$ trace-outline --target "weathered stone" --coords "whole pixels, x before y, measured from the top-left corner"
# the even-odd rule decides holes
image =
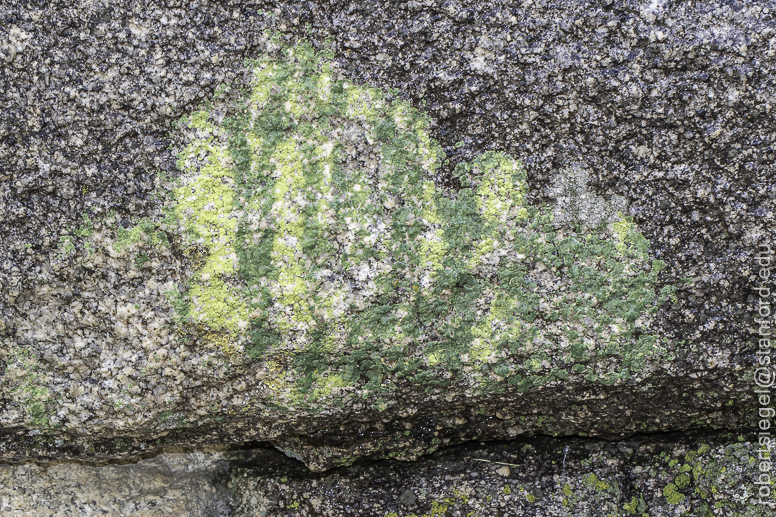
[[[757,423],[750,379],[756,365],[753,318],[764,305],[756,255],[760,246],[774,247],[773,117],[774,5],[736,3],[671,5],[659,2],[537,2],[285,3],[148,1],[140,4],[86,2],[39,7],[10,2],[0,6],[0,233],[0,454],[7,460],[116,459],[171,445],[231,444],[263,439],[318,470],[368,457],[412,459],[445,445],[534,434],[595,435],[615,439],[647,431],[751,427]]]
[[[666,436],[629,440],[616,444],[588,439],[542,438],[484,444],[474,443],[445,449],[411,464],[392,460],[358,463],[352,466],[321,473],[312,473],[303,465],[270,448],[201,453],[168,452],[133,464],[98,466],[62,464],[45,468],[34,465],[0,466],[0,510],[9,515],[71,515],[102,512],[138,515],[270,516],[287,514],[337,517],[475,515],[531,516],[645,515],[660,517],[687,515],[738,515],[752,517],[772,515],[772,509],[758,503],[751,462],[756,460],[757,444],[737,439],[734,435],[715,433],[702,435]]]
[[[358,464],[331,472],[312,474],[291,466],[264,450],[244,451],[241,461],[235,456],[230,465],[228,483],[234,515],[279,515],[292,509],[296,515],[397,517],[453,515],[546,516],[647,515],[651,516],[716,515],[766,516],[772,514],[772,508],[759,504],[756,494],[755,474],[751,467],[757,445],[724,434],[630,440],[615,444],[593,440],[541,438],[491,444],[469,444],[444,450],[410,464],[388,460]]]

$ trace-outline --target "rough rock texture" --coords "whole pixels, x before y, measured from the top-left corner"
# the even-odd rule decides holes
[[[0,509],[4,515],[23,516],[106,514],[124,515],[259,516],[405,517],[416,516],[632,516],[694,516],[755,517],[771,515],[772,509],[752,504],[751,495],[757,491],[750,465],[756,461],[756,444],[728,434],[666,435],[612,443],[589,439],[538,438],[509,442],[475,443],[449,448],[412,463],[391,460],[363,462],[322,473],[312,473],[303,465],[268,447],[211,453],[167,453],[132,464],[100,467],[62,464],[46,468],[33,465],[0,466]]]
[[[751,455],[757,446],[729,435],[695,436],[674,436],[610,443],[587,439],[537,439],[494,444],[471,444],[451,448],[410,464],[390,460],[360,464],[321,474],[305,473],[301,468],[293,469],[262,451],[246,454],[243,464],[235,460],[230,465],[228,486],[235,515],[279,516],[284,515],[404,517],[465,516],[602,516],[764,516],[772,514],[772,508],[752,504],[751,496],[757,491],[751,466],[757,458]]]
[[[0,465],[0,512],[10,516],[84,515],[193,516],[208,516],[231,515],[231,496],[221,481],[227,476],[228,464],[219,453],[167,453],[132,464],[96,466],[69,463],[48,466],[30,465]]]
[[[448,443],[535,433],[600,435],[613,438],[639,431],[679,430],[705,426],[734,428],[755,423],[748,376],[756,363],[749,322],[756,311],[756,246],[774,243],[774,173],[773,74],[776,43],[773,3],[535,2],[286,3],[170,2],[47,4],[8,2],[0,6],[0,100],[4,107],[0,125],[0,386],[0,453],[7,459],[106,458],[138,453],[166,444],[229,443],[266,438],[318,469],[366,456],[410,458]],[[196,113],[225,84],[209,113],[240,121],[239,89],[249,88],[252,71],[242,60],[273,56],[302,38],[332,53],[337,75],[381,91],[392,107],[405,100],[429,117],[415,160],[437,143],[447,158],[420,174],[443,199],[460,200],[467,187],[487,201],[480,179],[461,176],[491,152],[523,163],[524,203],[542,216],[558,213],[610,224],[600,240],[614,247],[620,231],[607,219],[622,206],[633,219],[633,242],[649,241],[641,267],[658,261],[666,267],[648,284],[656,313],[625,339],[630,346],[641,336],[653,336],[661,345],[638,358],[638,376],[623,361],[633,354],[614,352],[602,363],[606,346],[578,349],[573,361],[559,352],[525,358],[507,347],[500,350],[518,366],[520,379],[510,384],[503,360],[481,353],[475,373],[460,369],[469,387],[427,384],[438,358],[422,339],[412,379],[386,395],[375,395],[375,367],[385,356],[362,358],[348,380],[327,387],[332,402],[321,409],[294,403],[291,388],[276,398],[272,382],[292,374],[291,385],[344,357],[336,351],[318,364],[279,363],[255,342],[273,333],[291,337],[272,315],[201,327],[181,316],[171,289],[186,297],[200,280],[215,246],[183,239],[196,228],[172,225],[195,213],[175,212],[170,193],[198,172],[176,167],[176,156],[199,137],[186,131],[204,129],[172,122]],[[494,266],[465,263],[497,290],[509,284]],[[558,317],[541,304],[552,302],[547,290],[528,309],[548,329]],[[427,243],[447,223],[424,219]],[[252,325],[251,341],[222,339],[245,330],[240,321]],[[473,377],[482,376],[493,389],[468,391]],[[473,240],[481,245],[502,229],[493,225]],[[561,178],[576,178],[575,191],[586,196],[575,201]],[[238,126],[220,135],[231,154]],[[561,261],[556,279],[569,279],[571,265]],[[535,345],[562,348],[563,335]],[[235,286],[247,282],[232,258]],[[453,284],[452,294],[468,292],[466,280]],[[399,300],[412,300],[412,278]],[[277,31],[281,38],[273,44],[264,29]],[[664,304],[657,294],[676,289]],[[507,226],[520,229],[516,211]],[[288,308],[308,302],[286,299]]]

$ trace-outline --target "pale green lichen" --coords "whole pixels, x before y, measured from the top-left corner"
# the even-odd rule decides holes
[[[519,161],[504,153],[488,152],[453,170],[463,188],[452,193],[435,186],[445,154],[429,133],[430,119],[401,100],[387,101],[381,91],[337,79],[329,56],[303,43],[284,50],[281,58],[254,60],[251,90],[230,119],[202,109],[181,120],[189,142],[179,157],[180,185],[173,191],[176,202],[171,212],[181,234],[205,253],[183,294],[173,296],[183,324],[195,328],[225,349],[238,340],[249,340],[247,354],[273,364],[291,364],[294,376],[284,371],[282,380],[266,382],[285,393],[293,404],[311,404],[347,386],[358,386],[363,394],[385,394],[401,379],[408,379],[426,390],[466,377],[474,390],[494,391],[513,385],[522,390],[579,372],[594,382],[617,383],[642,370],[649,359],[664,353],[665,345],[645,330],[657,307],[674,294],[671,286],[656,293],[655,284],[663,263],[647,258],[648,243],[631,219],[622,216],[594,227],[568,216],[558,220],[550,207],[526,205],[527,175]]]
[[[205,248],[207,252],[204,263],[189,286],[190,305],[188,314],[193,322],[206,326],[210,329],[234,333],[247,328],[250,311],[242,295],[230,287],[230,279],[235,275],[237,258],[234,246],[238,221],[235,209],[234,173],[227,145],[216,138],[217,128],[209,121],[207,112],[198,111],[189,118],[189,127],[196,129],[201,138],[192,141],[179,156],[178,166],[183,170],[182,185],[175,190],[176,200],[175,213],[180,223],[182,232],[193,242]]]

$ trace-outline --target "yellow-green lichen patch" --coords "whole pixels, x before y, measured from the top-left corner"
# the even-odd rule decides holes
[[[218,129],[211,123],[207,112],[200,111],[193,114],[188,120],[188,126],[196,131],[197,137],[179,154],[178,165],[184,173],[181,179],[181,185],[173,191],[177,202],[174,207],[180,230],[190,243],[197,244],[206,250],[202,265],[190,282],[188,288],[188,304],[186,315],[192,323],[206,327],[210,333],[235,334],[246,330],[250,316],[250,310],[235,281],[237,261],[234,245],[239,216],[235,202],[235,183],[233,166],[227,142],[220,138]],[[229,349],[228,340],[221,336],[222,349]]]
[[[546,206],[528,207],[526,173],[519,161],[505,153],[489,152],[454,168],[462,188],[455,192],[442,191],[434,182],[445,154],[429,134],[430,119],[403,101],[387,101],[380,91],[338,79],[327,57],[303,43],[283,51],[282,57],[253,60],[253,82],[236,115],[224,120],[206,111],[195,112],[182,126],[190,141],[179,160],[182,175],[174,213],[189,241],[206,252],[187,288],[184,321],[207,328],[208,332],[249,339],[248,354],[291,367],[285,404],[318,404],[340,388],[356,386],[362,396],[388,394],[400,379],[410,380],[420,389],[433,389],[466,378],[471,391],[500,391],[510,384],[522,389],[574,375],[596,382],[617,383],[642,370],[650,358],[662,354],[666,347],[645,329],[658,306],[672,294],[670,288],[657,293],[654,287],[661,263],[648,264],[647,242],[628,217],[591,227],[582,220],[560,217]]]

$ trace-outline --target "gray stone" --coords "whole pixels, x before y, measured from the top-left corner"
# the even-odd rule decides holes
[[[685,431],[695,427],[754,430],[757,420],[750,376],[757,364],[751,322],[758,310],[758,245],[774,247],[774,69],[776,38],[774,2],[523,2],[325,2],[85,1],[40,5],[5,2],[0,7],[0,370],[0,456],[7,461],[105,461],[140,457],[169,445],[197,446],[265,441],[319,470],[365,458],[415,459],[438,448],[472,440],[511,439],[536,433],[597,435],[619,440],[643,432]],[[175,158],[193,136],[175,122],[209,102],[215,125],[237,114],[234,102],[252,74],[242,61],[272,55],[302,39],[333,53],[337,77],[386,91],[387,103],[404,99],[430,116],[428,133],[448,156],[433,175],[434,188],[453,201],[473,179],[459,172],[488,151],[504,152],[521,161],[527,173],[526,206],[550,205],[557,235],[630,218],[649,243],[648,258],[665,263],[654,288],[676,286],[675,297],[659,307],[652,320],[637,319],[639,333],[657,336],[665,348],[648,358],[639,374],[607,383],[587,381],[560,351],[525,367],[572,377],[522,391],[504,381],[504,393],[472,394],[470,371],[441,378],[457,386],[435,391],[415,382],[381,401],[363,386],[371,380],[366,362],[356,384],[337,392],[343,407],[327,406],[315,414],[298,411],[267,387],[292,365],[247,357],[247,338],[227,354],[206,331],[182,332],[169,293],[184,295],[208,249],[187,244],[173,229],[159,226],[169,191],[183,175]],[[547,292],[568,292],[563,276],[531,258],[527,276],[544,290],[535,311],[544,333],[528,345],[544,350],[557,330]],[[342,125],[342,141],[352,169],[377,171],[375,147],[363,143],[364,127]],[[120,235],[145,227],[149,233],[164,234],[172,246],[158,249],[140,239],[129,252],[110,252]],[[477,273],[500,287],[497,270],[515,258],[498,250],[485,257]],[[332,270],[322,285],[364,285],[370,271],[348,275]],[[652,489],[650,507],[678,513],[678,497]],[[195,495],[159,499],[172,513],[200,507]],[[536,491],[526,482],[526,491],[547,505],[558,487],[545,483]],[[251,396],[289,408],[288,415],[250,405]],[[616,354],[595,364],[595,372],[622,370]],[[77,468],[84,483],[56,490],[85,490],[98,473]],[[111,485],[93,509],[115,507]],[[409,202],[400,195],[385,201],[389,213]],[[504,367],[495,356],[488,374],[503,380]],[[10,467],[9,480],[43,467]],[[419,503],[430,505],[437,492],[418,492]],[[631,504],[623,494],[606,493],[606,501]],[[12,510],[37,512],[27,501]]]

